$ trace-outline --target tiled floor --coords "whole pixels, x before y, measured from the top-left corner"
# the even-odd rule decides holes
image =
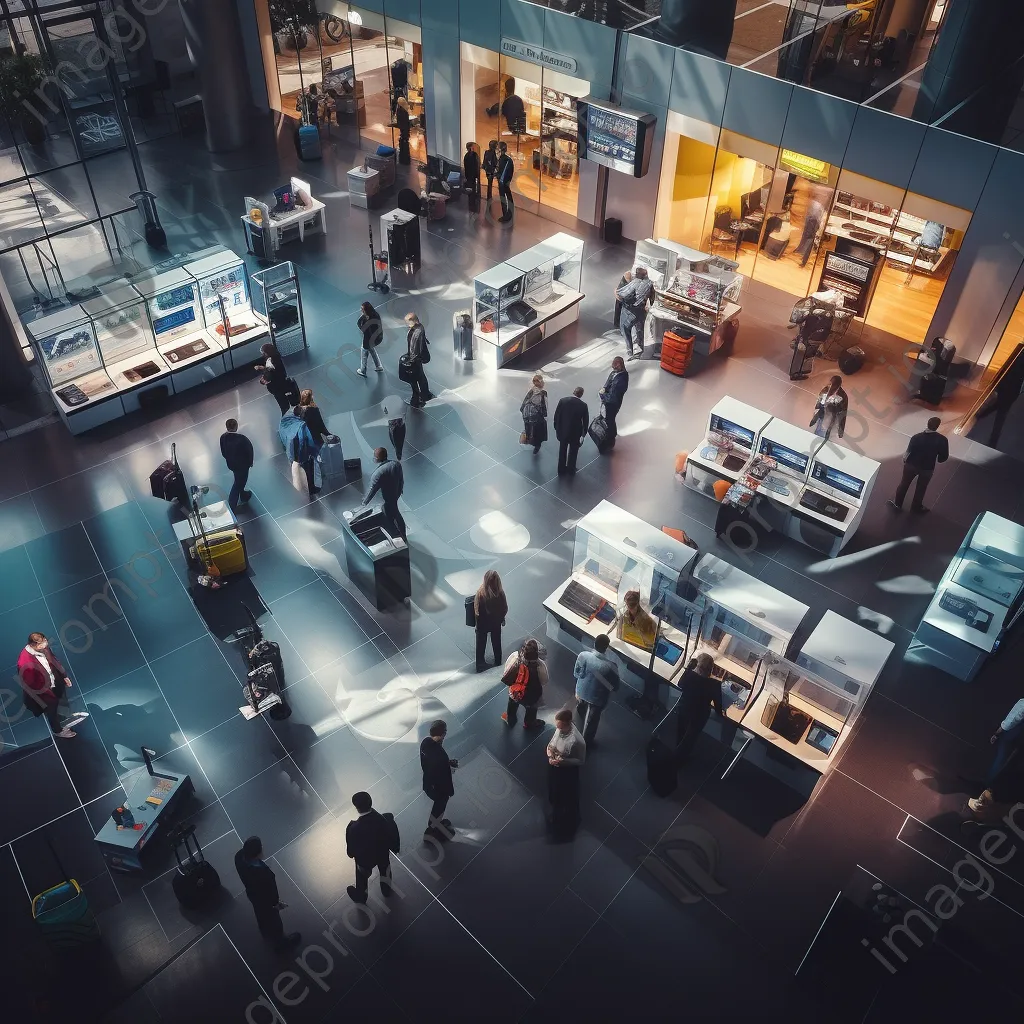
[[[928,595],[973,517],[984,507],[1017,517],[1024,509],[1014,460],[959,437],[933,484],[930,517],[895,517],[884,508],[907,439],[930,413],[900,400],[900,385],[881,364],[867,367],[851,390],[855,444],[884,467],[854,544],[836,561],[774,536],[742,566],[812,606],[808,629],[830,607],[894,640],[897,649],[840,763],[806,801],[747,762],[721,780],[733,753],[706,734],[667,800],[648,790],[643,752],[650,730],[615,699],[583,774],[584,822],[573,844],[551,845],[543,829],[545,737],[502,728],[504,696],[495,670],[477,676],[462,602],[490,566],[502,572],[511,605],[504,647],[545,630],[541,601],[569,571],[574,522],[605,496],[654,524],[684,527],[705,550],[738,559],[713,538],[713,505],[674,480],[673,455],[697,441],[713,402],[728,393],[801,422],[830,364],[801,386],[788,382],[785,317],[741,332],[734,351],[680,382],[649,362],[633,364],[616,453],[604,459],[586,445],[577,477],[558,477],[553,443],[536,456],[518,445],[520,399],[532,371],[543,368],[554,400],[579,383],[591,405],[620,341],[609,330],[612,285],[630,259],[588,233],[582,316],[526,367],[494,373],[450,356],[450,314],[469,305],[473,274],[551,233],[552,226],[523,213],[510,231],[453,203],[447,220],[423,226],[424,267],[383,301],[386,374],[357,378],[354,318],[366,279],[365,212],[350,209],[343,179],[354,153],[328,145],[323,163],[302,168],[328,206],[330,233],[286,253],[300,265],[311,347],[288,367],[317,397],[347,453],[364,459],[388,437],[379,402],[395,391],[402,315],[416,308],[434,344],[429,374],[437,400],[408,416],[405,504],[412,537],[413,601],[395,612],[378,613],[346,578],[340,514],[359,502],[363,480],[309,503],[293,489],[274,434],[277,406],[245,373],[193,391],[148,418],[135,417],[73,440],[55,425],[0,444],[0,641],[9,672],[29,630],[48,632],[75,679],[71,705],[91,711],[76,740],[55,747],[42,722],[20,715],[16,686],[5,695],[0,733],[0,869],[3,1005],[11,1020],[211,1021],[250,1020],[320,1021],[371,1015],[378,1020],[595,1020],[687,1014],[698,1019],[792,1019],[825,984],[829,1019],[886,1020],[909,1006],[921,1013],[977,991],[1020,1015],[1020,972],[1001,969],[1001,950],[1019,945],[1024,904],[1015,875],[999,872],[995,900],[966,899],[962,912],[942,925],[938,946],[960,973],[914,967],[884,980],[866,1008],[845,999],[832,974],[859,985],[839,954],[818,952],[799,970],[819,931],[832,943],[836,895],[860,871],[922,905],[931,886],[948,880],[968,841],[958,828],[965,783],[986,764],[988,735],[1019,693],[1015,642],[975,684],[959,685],[901,661]],[[148,476],[174,441],[188,481],[227,486],[215,442],[229,414],[255,443],[254,500],[242,516],[253,574],[195,606],[186,591],[168,505],[148,496]],[[171,893],[172,851],[157,845],[144,878],[108,873],[91,840],[139,766],[143,743],[197,786],[189,813],[227,891],[209,913],[184,913]],[[238,197],[273,189],[295,160],[288,148],[214,159],[166,139],[142,147],[177,252],[218,241],[237,246]],[[392,900],[356,908],[344,892],[354,873],[343,846],[352,793],[363,788],[397,818],[403,837]],[[243,599],[252,605],[269,637],[282,644],[291,717],[287,721],[242,720],[239,653],[229,641]],[[304,932],[301,962],[275,957],[261,942],[231,863],[242,838],[259,833],[281,888],[287,924]],[[62,956],[49,952],[28,916],[28,899],[66,874],[82,882],[99,919],[103,943]],[[449,721],[448,749],[461,763],[449,812],[459,836],[442,851],[419,843],[428,803],[420,791],[416,746],[430,720]],[[664,886],[653,851],[670,826],[711,839],[710,880],[699,894]],[[546,718],[570,697],[572,654],[550,639]],[[184,184],[183,165],[205,186]]]

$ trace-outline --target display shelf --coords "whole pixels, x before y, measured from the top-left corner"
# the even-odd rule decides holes
[[[189,339],[174,341],[158,348],[159,353],[170,369],[174,371],[223,354],[225,347],[223,339],[208,332],[204,332]],[[267,333],[262,328],[262,333]]]
[[[245,315],[251,308],[247,273],[243,259],[229,251],[184,265],[183,269],[196,279],[205,327],[212,329],[222,324],[225,314],[229,319]]]
[[[74,379],[74,383],[57,386],[52,392],[59,410],[67,414],[76,414],[90,407],[109,400],[118,396],[118,390],[104,368]]]
[[[156,383],[169,372],[170,368],[155,348],[139,356],[134,356],[106,366],[106,372],[113,382],[118,391],[125,392]]]
[[[274,344],[283,355],[295,354],[307,347],[307,341],[300,285],[295,265],[290,262],[284,262],[252,275],[252,307],[257,319],[265,325]],[[255,343],[251,340],[233,339],[229,347],[235,366],[240,365],[235,357],[238,351],[253,352]]]

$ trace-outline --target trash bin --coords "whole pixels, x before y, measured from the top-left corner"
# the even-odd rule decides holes
[[[166,248],[166,235],[161,225],[157,207],[155,194],[148,191],[140,191],[130,195],[144,221],[146,242],[153,248]]]
[[[74,948],[97,940],[101,937],[99,927],[89,906],[88,899],[75,879],[69,879],[37,895],[32,902],[32,913],[48,944],[55,949]]]
[[[473,342],[473,333],[472,316],[467,310],[454,314],[453,321],[454,347],[455,354],[461,359],[469,361],[474,359]]]

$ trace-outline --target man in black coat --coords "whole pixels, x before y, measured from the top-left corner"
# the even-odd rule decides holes
[[[428,737],[421,742],[420,755],[423,791],[433,802],[425,836],[443,840],[451,838],[451,822],[443,816],[448,801],[454,793],[452,770],[458,767],[458,760],[450,759],[442,746],[448,728],[443,720],[437,720],[431,724]]]
[[[398,831],[393,817],[382,815],[373,808],[371,796],[365,792],[358,792],[351,798],[359,816],[346,826],[346,844],[348,856],[355,861],[355,885],[347,887],[347,892],[355,903],[366,903],[369,878],[375,866],[379,871],[382,895],[388,897],[392,896],[390,861],[390,852],[397,852],[398,842]]]
[[[559,442],[558,473],[574,474],[577,469],[576,462],[579,449],[587,434],[589,422],[589,410],[582,398],[585,390],[581,387],[576,387],[571,396],[560,399],[554,413],[553,423],[556,436]]]
[[[623,398],[628,388],[629,380],[629,374],[625,367],[625,361],[620,357],[615,357],[612,362],[612,369],[599,395],[603,408],[603,416],[608,425],[613,444],[617,434],[616,416],[621,408]]]
[[[913,512],[923,513],[929,510],[923,506],[924,495],[934,471],[936,462],[946,462],[949,454],[948,439],[938,432],[941,422],[940,417],[931,417],[927,423],[927,429],[912,436],[905,453],[902,478],[894,497],[888,501],[888,506],[897,511],[901,511],[903,502],[912,481],[917,479],[912,507]]]
[[[272,941],[276,951],[282,952],[297,945],[302,937],[298,931],[285,935],[280,910],[287,905],[280,901],[274,872],[262,859],[263,850],[261,840],[254,836],[247,839],[234,858],[236,870],[245,888],[246,895],[253,906],[258,926],[262,935]]]
[[[228,502],[230,509],[234,514],[238,505],[247,503],[253,495],[246,488],[249,472],[254,462],[254,451],[251,441],[244,435],[238,433],[238,421],[233,418],[226,420],[226,432],[220,436],[220,449],[228,468],[232,472],[234,479],[229,493]]]

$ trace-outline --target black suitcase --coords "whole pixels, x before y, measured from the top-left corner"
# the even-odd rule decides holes
[[[674,748],[665,742],[656,734],[651,737],[646,750],[647,775],[652,791],[658,796],[663,798],[672,794],[678,786],[677,766]]]
[[[475,595],[471,595],[464,598],[465,610],[465,619],[467,627],[476,627],[475,599]]]
[[[151,493],[155,497],[168,501],[178,501],[187,507],[189,503],[188,490],[182,473],[176,459],[176,446],[172,442],[171,449],[171,459],[161,463],[150,476]]]
[[[838,365],[841,372],[845,375],[850,375],[860,370],[864,365],[866,354],[864,350],[857,346],[852,346],[842,352],[838,360]]]
[[[474,360],[472,316],[469,312],[457,312],[453,318],[453,331],[454,351],[457,357],[463,360]]]
[[[922,401],[935,406],[939,405],[943,398],[947,378],[934,373],[928,373],[921,379],[918,396]]]
[[[622,237],[622,223],[621,219],[612,217],[604,220],[604,240],[610,244],[616,245],[621,243]]]
[[[187,909],[199,909],[211,903],[219,894],[221,886],[218,872],[204,857],[200,846],[195,836],[195,826],[179,826],[173,836],[174,850],[178,865],[172,881],[172,889],[180,904]]]
[[[588,430],[588,434],[600,453],[604,453],[610,450],[614,444],[614,438],[612,435],[607,422],[602,416],[598,416],[591,423]]]

